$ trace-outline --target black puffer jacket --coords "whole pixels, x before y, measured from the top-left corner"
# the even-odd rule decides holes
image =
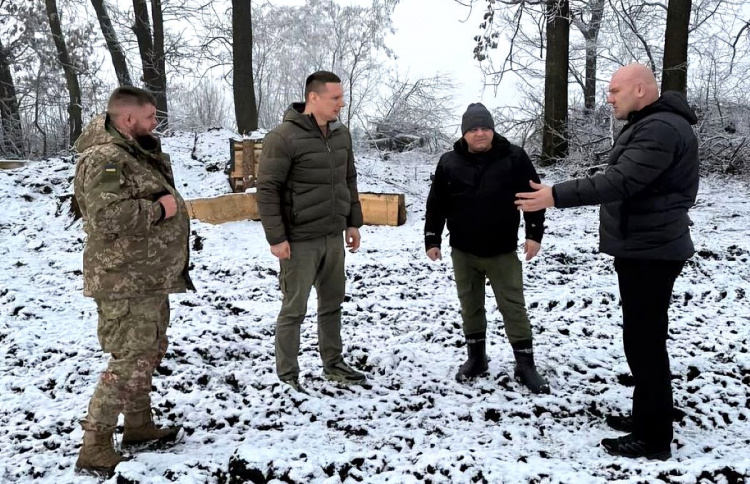
[[[482,257],[489,257],[517,250],[520,215],[514,204],[515,193],[529,191],[529,179],[539,182],[539,178],[529,158],[523,149],[510,143],[502,136],[495,133],[491,149],[485,153],[470,153],[463,137],[454,144],[454,150],[446,153],[439,160],[427,202],[425,226],[425,249],[441,246],[443,230],[447,219],[451,247]],[[541,242],[544,229],[544,211],[524,213],[526,238]]]
[[[273,245],[286,241],[305,240],[343,232],[348,227],[361,227],[363,221],[350,135],[346,127],[337,122],[329,124],[328,136],[324,137],[313,118],[304,114],[304,103],[295,103],[286,110],[283,123],[268,133],[264,139],[258,174],[257,197],[260,217],[269,244]]]
[[[609,158],[609,165],[604,173],[588,178],[572,180],[553,186],[555,206],[560,207],[600,204],[600,251],[616,257],[667,260],[686,260],[695,252],[689,229],[688,210],[694,205],[699,184],[698,143],[691,126],[698,121],[683,94],[668,90],[654,103],[632,114],[616,140]]]

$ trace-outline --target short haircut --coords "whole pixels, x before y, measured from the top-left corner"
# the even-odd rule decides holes
[[[138,106],[151,105],[156,106],[157,102],[153,94],[145,90],[131,86],[122,86],[115,89],[109,97],[107,108],[107,112],[111,115],[116,112],[120,108],[127,106]]]
[[[306,101],[312,92],[321,93],[326,83],[341,83],[341,79],[335,74],[331,72],[322,70],[313,73],[306,78],[304,97]]]

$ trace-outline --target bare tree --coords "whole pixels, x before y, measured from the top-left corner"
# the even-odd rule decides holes
[[[662,86],[662,91],[675,90],[685,93],[687,85],[688,43],[688,35],[692,0],[670,0],[668,4],[664,48]]]
[[[596,107],[596,95],[597,67],[599,43],[599,31],[600,33],[604,12],[605,0],[592,0],[570,17],[573,24],[581,33],[584,39],[585,45],[585,67],[583,79],[577,73],[575,69],[570,69],[577,81],[581,86],[583,91],[585,111],[592,112]],[[587,11],[589,18],[587,22],[584,18],[584,11]]]
[[[19,105],[14,81],[11,70],[11,61],[9,52],[3,44],[2,39],[0,39],[0,119],[2,130],[0,134],[2,137],[2,144],[0,144],[0,152],[3,156],[10,157],[18,157],[23,156],[24,152],[23,134],[20,115]]]
[[[421,78],[415,80],[395,78],[389,80],[384,87],[383,92],[376,105],[375,114],[368,118],[368,123],[361,123],[367,127],[370,142],[380,149],[403,151],[420,147],[435,151],[445,148],[449,143],[451,134],[446,131],[446,122],[454,115],[453,99],[451,93],[455,86],[447,75],[439,74],[433,77]]]
[[[548,165],[567,156],[568,147],[566,135],[568,112],[568,75],[569,53],[569,0],[547,0],[546,8],[547,24],[547,48],[546,59],[544,127],[541,158],[541,165]]]
[[[383,74],[382,58],[391,55],[385,44],[386,35],[391,29],[391,14],[396,0],[374,0],[370,7],[343,7],[333,0],[307,0],[304,5],[297,7],[279,7],[269,3],[252,3],[252,66],[259,126],[270,127],[279,123],[285,109],[293,102],[303,99],[304,80],[310,73],[322,69],[335,72],[342,78],[349,107],[341,113],[342,122],[348,123],[376,99],[379,79]],[[204,20],[206,30],[201,51],[212,68],[226,68],[233,65],[232,52],[232,31],[229,16],[222,13],[207,16]],[[240,89],[247,90],[246,82]],[[233,68],[230,75],[236,76]]]
[[[56,0],[45,0],[45,5],[49,24],[57,51],[58,60],[64,71],[69,97],[69,102],[68,106],[70,145],[72,145],[82,132],[82,120],[81,91],[78,79],[78,73],[70,58],[63,34],[59,15]]]
[[[256,105],[255,88],[253,73],[253,41],[252,4],[251,0],[232,0],[233,72],[233,85],[235,112],[238,132],[243,134],[258,130],[258,110]]]
[[[157,98],[157,119],[162,130],[168,129],[168,118],[167,85],[164,46],[164,29],[161,0],[151,0],[151,4],[153,16],[153,31],[146,0],[133,0],[133,6],[135,17],[133,28],[138,44],[143,71],[143,79],[147,89]]]
[[[105,4],[103,0],[91,0],[91,3],[94,8],[109,52],[111,56],[116,75],[120,86],[133,84],[130,75],[126,57],[118,38]]]

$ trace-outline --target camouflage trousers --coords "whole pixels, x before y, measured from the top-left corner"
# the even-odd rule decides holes
[[[133,413],[151,409],[150,394],[153,372],[167,351],[167,332],[170,312],[168,295],[112,300],[97,299],[98,317],[98,338],[103,351],[111,354],[108,366],[101,375],[88,407],[88,414],[82,422],[83,430],[108,431],[115,428],[120,413]]]

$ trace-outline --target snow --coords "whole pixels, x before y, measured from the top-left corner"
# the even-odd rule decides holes
[[[513,358],[490,290],[487,295],[490,375],[467,385],[452,378],[465,353],[448,248],[442,262],[432,263],[424,255],[422,232],[425,200],[437,156],[403,153],[383,160],[373,153],[359,153],[360,191],[405,192],[409,220],[401,227],[363,227],[363,248],[347,257],[348,282],[342,334],[348,361],[371,377],[368,386],[341,387],[323,379],[317,349],[314,294],[302,331],[301,381],[312,395],[295,394],[278,382],[274,372],[273,329],[280,303],[278,264],[269,251],[259,222],[192,223],[192,274],[199,292],[173,296],[169,351],[154,379],[153,402],[162,423],[184,423],[184,439],[170,449],[134,453],[110,482],[424,482],[593,482],[742,482],[750,473],[750,343],[748,287],[750,252],[750,201],[746,185],[729,179],[703,179],[698,205],[691,211],[698,254],[688,264],[675,286],[669,338],[676,406],[685,414],[677,424],[672,460],[664,462],[610,457],[597,445],[600,439],[617,434],[604,426],[603,415],[628,411],[632,387],[621,345],[618,289],[610,258],[597,252],[597,208],[551,210],[541,255],[525,265],[525,293],[533,326],[537,363],[552,385],[552,395],[532,396],[512,379]],[[0,482],[96,482],[72,471],[83,434],[78,424],[107,358],[97,345],[95,304],[82,295],[81,256],[84,234],[70,212],[74,160],[59,157],[0,172],[0,466]],[[214,196],[230,191],[223,168],[228,158],[228,130],[200,134],[184,133],[164,139],[165,150],[171,154],[179,190],[188,198]],[[563,180],[564,172],[546,171],[545,181]]]

